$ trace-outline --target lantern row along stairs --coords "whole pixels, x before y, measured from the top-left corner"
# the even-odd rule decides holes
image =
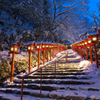
[[[91,47],[94,46],[95,54],[95,59],[97,68],[99,68],[98,58],[97,53],[97,47],[96,46],[99,42],[100,44],[100,29],[97,30],[99,31],[93,32],[89,32],[87,36],[84,37],[86,38],[81,41],[75,42],[77,43],[72,44],[72,49],[77,52],[79,53],[77,54],[80,54],[82,58],[86,59],[85,58],[88,60],[88,55],[90,55],[90,59],[92,64],[93,62],[92,51]],[[88,52],[87,48],[89,48],[89,53],[91,54],[88,54]]]
[[[100,89],[94,88],[93,89],[93,85],[96,83],[92,80],[93,76],[89,76],[89,71],[85,72],[79,65],[81,58],[77,58],[76,60],[75,52],[74,52],[71,50],[66,50],[61,52],[60,51],[59,55],[55,55],[57,56],[51,60],[51,62],[55,60],[56,59],[56,63],[54,62],[50,64],[49,64],[45,67],[42,68],[42,88],[41,99],[40,98],[40,88],[41,88],[40,84],[41,80],[40,81],[41,73],[41,69],[36,72],[36,73],[29,75],[26,78],[25,76],[23,87],[23,100],[59,100],[92,100],[90,96],[94,94],[94,90],[96,94],[100,93]],[[20,96],[22,83],[22,77],[24,76],[20,75],[20,74],[13,78],[13,83],[6,84],[0,88],[0,96],[1,100],[20,100]],[[55,67],[56,69],[56,75],[55,72]],[[87,94],[89,93],[90,95],[88,96]],[[60,60],[57,61],[57,58],[58,59]],[[60,58],[61,56],[61,60]]]
[[[54,43],[52,43],[48,42],[50,43],[46,42],[38,41],[39,42],[32,41],[30,41],[25,44],[25,45],[27,48],[26,52],[29,52],[29,74],[31,71],[31,55],[33,51],[34,53],[37,49],[38,53],[38,68],[40,68],[40,51],[43,51],[43,66],[45,62],[45,54],[44,50],[46,50],[47,52],[47,63],[48,61],[48,57],[49,59],[48,55],[48,50],[50,50],[50,62],[51,60],[51,50],[53,50],[53,54],[52,57],[53,59],[55,55],[60,52],[66,49],[66,46],[63,45],[59,43],[60,44]],[[14,66],[15,54],[19,54],[19,52],[18,52],[20,47],[21,47],[20,43],[17,41],[9,45],[10,49],[10,52],[7,53],[12,54],[12,60],[11,73],[10,82],[13,82]]]

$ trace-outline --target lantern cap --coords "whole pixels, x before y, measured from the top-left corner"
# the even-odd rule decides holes
[[[25,44],[26,45],[30,45],[34,44],[35,46],[35,41],[30,41]]]
[[[96,31],[92,32],[88,32],[87,36],[92,35],[97,35],[99,33]]]
[[[37,44],[43,44],[43,41],[36,41],[38,42],[34,42]]]
[[[43,41],[43,44],[48,44],[48,42],[47,41]]]
[[[20,43],[18,42],[20,41],[15,41],[17,42],[14,42],[10,44],[9,43],[9,47],[13,46],[14,45],[18,45],[16,46],[21,47]]]

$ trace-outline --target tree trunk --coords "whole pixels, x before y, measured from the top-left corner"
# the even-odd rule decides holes
[[[20,19],[21,15],[22,14],[20,14],[16,21],[14,28],[15,28],[17,24],[19,19]]]

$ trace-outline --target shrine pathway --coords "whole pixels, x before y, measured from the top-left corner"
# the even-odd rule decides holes
[[[55,63],[53,63],[43,68],[42,77],[42,98],[40,99],[40,72],[41,74],[40,70],[33,75],[33,74],[29,76],[24,79],[23,98],[23,100],[96,100],[100,100],[100,69],[97,69],[95,63],[93,64],[90,63],[90,61],[85,60],[81,58],[78,54],[70,49],[68,53],[67,63],[66,64],[66,59],[64,56],[61,60],[57,61],[56,68],[56,79],[55,76]],[[2,87],[0,87],[0,100],[20,100],[21,84],[22,78],[22,74],[20,74],[14,77],[14,81],[12,83],[8,83],[6,81]],[[65,52],[67,52],[66,50]]]

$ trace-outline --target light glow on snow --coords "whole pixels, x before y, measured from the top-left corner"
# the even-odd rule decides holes
[[[80,62],[79,65],[80,67],[84,67],[82,68],[84,69],[91,64],[91,62],[86,60],[84,60]]]

